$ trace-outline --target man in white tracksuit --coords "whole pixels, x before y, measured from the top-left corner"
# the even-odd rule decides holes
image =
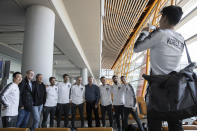
[[[101,106],[100,104],[101,109],[102,119],[102,126],[105,127],[106,125],[105,120],[106,112],[107,112],[110,124],[110,127],[112,127],[113,121],[112,104],[112,97],[111,99],[112,91],[112,87],[110,85],[106,84],[106,81],[104,76],[100,78],[101,83],[103,83],[99,86],[100,92],[100,100]]]
[[[58,101],[56,109],[57,121],[57,127],[60,127],[60,122],[62,118],[62,112],[64,115],[64,126],[65,128],[68,127],[68,116],[70,108],[70,95],[71,83],[69,81],[69,76],[68,74],[64,74],[63,76],[64,82],[61,82],[57,84],[58,90]]]
[[[121,83],[122,88],[126,89],[125,90],[124,97],[125,97],[124,112],[124,127],[125,131],[129,130],[128,129],[128,119],[130,112],[137,123],[139,130],[140,131],[144,131],[144,129],[140,120],[138,116],[136,103],[136,99],[134,90],[132,86],[130,85],[132,84],[127,83],[125,77],[126,76],[121,76],[121,80],[122,84]]]
[[[1,113],[3,128],[14,127],[16,127],[17,118],[18,114],[19,98],[20,95],[19,90],[18,84],[22,81],[22,76],[20,72],[15,72],[13,75],[13,82],[9,84],[1,91],[0,96],[0,101],[2,104]]]
[[[115,74],[112,78],[114,83],[112,86],[113,101],[113,105],[115,113],[115,117],[118,130],[119,131],[121,131],[124,125],[123,123],[124,119],[123,115],[124,113],[124,91],[125,89],[121,87],[121,86],[118,82],[118,78]],[[120,121],[120,117],[121,116],[122,123],[122,127],[121,129]]]
[[[85,87],[80,83],[82,83],[82,79],[81,77],[77,77],[76,82],[76,84],[72,86],[71,90],[71,94],[72,108],[71,106],[72,112],[72,118],[71,122],[72,128],[75,128],[75,121],[76,109],[78,108],[79,110],[81,122],[81,128],[85,127],[84,126],[84,112],[83,108],[84,110],[85,94]]]
[[[54,123],[54,118],[57,104],[58,98],[58,88],[55,84],[56,79],[55,77],[51,77],[49,78],[50,86],[47,86],[46,89],[46,101],[44,105],[43,112],[43,116],[42,127],[45,128],[47,127],[47,120],[49,113],[50,115],[50,127],[53,127]]]

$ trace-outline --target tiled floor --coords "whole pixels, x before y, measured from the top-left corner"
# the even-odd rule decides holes
[[[76,128],[80,128],[80,121],[76,121],[75,124]],[[114,125],[113,127],[113,131],[118,131],[115,125],[115,124],[115,120],[113,125]],[[135,124],[136,125],[135,121],[133,120],[129,120],[129,124]],[[106,123],[106,127],[109,127],[109,122],[107,119]],[[62,120],[61,123],[61,127],[64,127],[64,124]],[[85,127],[88,127],[87,121],[85,121]],[[69,120],[69,123],[68,127],[71,128],[71,123]],[[92,126],[95,127],[95,122],[94,120]],[[143,120],[141,121],[146,123],[146,120]],[[56,120],[54,125],[56,126]],[[74,130],[73,130],[71,131],[76,131]],[[101,126],[102,128],[102,123]],[[100,122],[101,122],[101,121],[100,120]]]

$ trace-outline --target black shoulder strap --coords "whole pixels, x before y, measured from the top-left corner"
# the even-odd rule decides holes
[[[7,106],[3,100],[2,97],[4,94],[9,88],[12,83],[9,83],[8,85],[3,88],[0,94],[0,104],[5,105],[3,106]]]
[[[186,43],[184,41],[184,44],[185,48],[188,61],[188,63],[192,63],[191,58],[189,54],[189,53]]]
[[[131,89],[132,93],[133,93],[134,101],[134,105],[136,105],[136,100],[137,102],[134,90],[131,84],[130,83],[128,84]]]
[[[128,84],[135,96],[135,94],[134,90],[131,84],[130,83]]]
[[[7,90],[12,83],[9,83],[8,85],[3,88],[0,94],[2,96]]]
[[[128,86],[129,84],[129,87],[133,88],[131,84],[129,82]]]

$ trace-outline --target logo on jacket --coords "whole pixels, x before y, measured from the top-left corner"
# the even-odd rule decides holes
[[[178,40],[174,38],[168,38],[167,43],[169,45],[176,48],[183,50],[184,46],[184,44]]]

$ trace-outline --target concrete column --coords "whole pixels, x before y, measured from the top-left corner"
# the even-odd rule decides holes
[[[52,77],[53,75],[55,78],[56,74],[56,69],[53,69],[52,73]]]
[[[48,83],[48,79],[51,75],[52,77],[53,63],[53,59],[54,39],[55,17],[55,16],[54,12],[50,9],[46,7],[38,5],[33,5],[27,9],[26,16],[26,20],[25,31],[23,48],[22,67],[22,72],[24,75],[26,71],[32,69],[35,73],[39,73],[43,74],[44,82]]]
[[[88,72],[87,68],[82,68],[84,69],[81,69],[82,83],[84,85],[86,85],[88,82]]]

